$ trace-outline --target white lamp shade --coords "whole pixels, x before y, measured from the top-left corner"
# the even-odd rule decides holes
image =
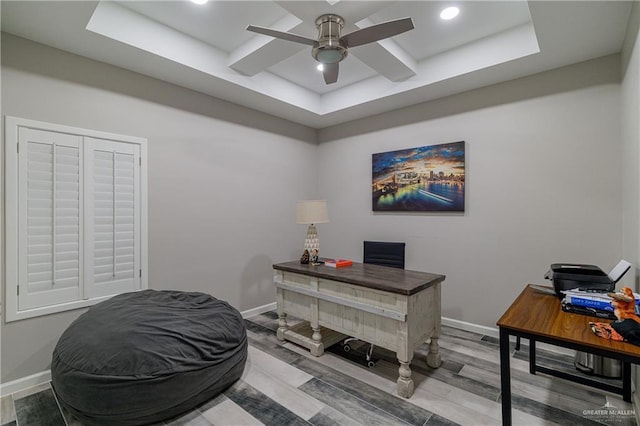
[[[328,223],[328,212],[326,200],[305,200],[297,203],[296,210],[296,222],[299,224],[309,224]]]

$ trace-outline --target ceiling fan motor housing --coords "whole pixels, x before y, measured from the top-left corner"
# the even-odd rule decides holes
[[[340,34],[344,24],[343,18],[334,14],[325,14],[316,19],[316,23],[319,33],[317,45],[312,48],[312,56],[319,62],[326,64],[331,64],[341,62],[347,55],[347,47],[340,39]]]

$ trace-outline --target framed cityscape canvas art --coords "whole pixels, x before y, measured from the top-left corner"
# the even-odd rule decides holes
[[[464,212],[465,203],[465,141],[457,142],[372,154],[372,211],[436,212]]]

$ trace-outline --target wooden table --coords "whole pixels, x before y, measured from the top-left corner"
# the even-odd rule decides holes
[[[510,351],[509,335],[519,336],[530,340],[530,374],[541,372],[605,390],[622,394],[624,401],[631,402],[631,372],[630,363],[640,364],[640,347],[629,343],[610,340],[598,337],[590,329],[589,322],[610,322],[609,320],[562,311],[560,299],[544,291],[546,287],[528,285],[498,321],[500,340],[500,359],[502,403],[502,425],[511,425]],[[572,349],[622,361],[622,387],[617,387],[594,380],[536,365],[535,354],[535,341],[538,341]]]
[[[334,268],[323,265],[301,264],[297,261],[274,264],[274,281],[277,291],[277,310],[279,318],[278,339],[291,341],[308,348],[315,357],[322,355],[325,348],[348,336],[352,336],[373,344],[396,352],[400,364],[397,385],[398,395],[409,398],[413,393],[414,385],[411,375],[410,365],[415,349],[430,338],[427,365],[437,369],[441,363],[438,341],[441,327],[441,282],[446,278],[441,275],[368,264],[355,263],[350,267]],[[294,327],[289,327],[286,318],[288,314],[309,321]]]

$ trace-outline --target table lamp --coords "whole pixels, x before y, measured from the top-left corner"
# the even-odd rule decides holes
[[[307,224],[309,225],[305,242],[304,249],[307,250],[312,263],[316,263],[319,250],[319,240],[315,224],[328,222],[328,213],[326,200],[305,200],[297,203],[296,210],[296,222],[299,224]]]

